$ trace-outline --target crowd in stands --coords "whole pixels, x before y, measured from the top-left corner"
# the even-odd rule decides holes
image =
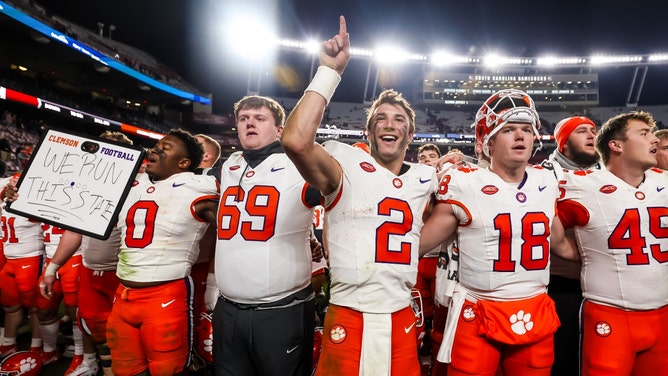
[[[39,138],[39,130],[42,124],[29,119],[25,119],[7,110],[3,110],[0,122],[0,161],[4,162],[5,166],[5,174],[10,175],[24,168],[32,152],[33,148],[37,143]]]
[[[166,133],[171,129],[180,125],[163,117],[162,115],[118,106],[109,99],[96,99],[86,94],[76,94],[53,86],[41,79],[33,79],[17,74],[11,74],[0,78],[0,85],[18,91],[81,111],[119,122],[133,125],[161,133]]]
[[[58,16],[52,14],[47,10],[34,2],[29,0],[13,0],[7,2],[20,10],[53,28],[83,43],[108,56],[116,59],[125,65],[147,76],[187,91],[195,91],[195,89],[184,80],[174,71],[146,53],[132,47],[97,34]]]

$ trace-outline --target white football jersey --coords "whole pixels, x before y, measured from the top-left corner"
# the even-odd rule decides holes
[[[221,172],[221,195],[218,213],[218,238],[216,247],[215,272],[218,287],[224,297],[238,303],[257,304],[274,302],[305,288],[310,284],[311,270],[311,255],[309,239],[312,225],[313,208],[305,202],[304,195],[307,185],[294,165],[284,153],[273,153],[253,169],[248,165],[240,152],[236,152],[223,164]]]
[[[573,226],[582,262],[581,282],[585,298],[594,302],[629,310],[648,310],[668,305],[668,172],[656,169],[648,170],[642,183],[636,189],[605,169],[600,170],[567,172],[560,184],[563,194],[558,205],[560,217],[567,227]]]
[[[16,215],[3,210],[2,216],[0,218],[3,236],[2,238],[5,258],[14,259],[44,255],[44,239],[40,221],[31,220],[25,217]]]
[[[4,203],[2,203],[2,214],[0,217],[0,225],[2,232],[2,240],[5,258],[14,259],[44,255],[44,239],[39,221],[31,220],[25,217],[16,215],[8,212],[4,209]],[[12,178],[8,177],[0,179],[0,191],[4,189],[10,182]]]
[[[56,251],[61,238],[65,230],[57,226],[54,226],[46,223],[42,223],[41,226],[43,233],[45,252],[47,258],[51,259]],[[81,254],[81,249],[78,249],[73,255],[77,255]]]
[[[208,225],[204,219],[197,217],[194,208],[195,204],[202,200],[218,198],[217,184],[213,176],[196,175],[191,172],[182,172],[160,181],[152,182],[147,179],[137,179],[131,189],[119,215],[118,226],[121,232],[121,248],[117,270],[117,274],[120,279],[137,282],[155,282],[176,280],[190,275],[191,267],[199,252],[199,242]]]
[[[108,271],[117,269],[118,255],[120,251],[121,239],[121,233],[118,226],[114,226],[108,239],[102,240],[86,236],[82,237],[81,245],[79,250],[83,252],[82,258],[84,266],[92,270],[99,271]]]
[[[326,198],[325,229],[331,277],[331,303],[370,313],[391,313],[407,307],[411,300],[411,290],[416,281],[420,231],[423,224],[423,215],[438,184],[435,169],[429,166],[404,162],[408,169],[398,176],[381,166],[367,153],[357,148],[335,141],[324,142],[325,149],[341,164],[343,172],[342,182],[338,190]]]
[[[452,204],[454,212],[460,223],[457,233],[459,254],[459,282],[467,289],[482,299],[519,299],[534,296],[544,292],[549,281],[549,267],[550,253],[549,236],[558,194],[558,184],[552,172],[539,167],[528,167],[526,171],[524,180],[517,185],[510,184],[488,169],[464,168],[449,171],[442,179],[437,200]]]

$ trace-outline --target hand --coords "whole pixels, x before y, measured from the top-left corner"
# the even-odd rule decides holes
[[[17,200],[19,195],[18,194],[18,188],[16,187],[16,183],[15,181],[11,181],[5,188],[2,192],[2,199],[6,202],[13,202]]]
[[[313,262],[317,262],[321,261],[324,255],[323,250],[322,244],[319,242],[315,236],[311,236],[310,240],[310,244],[312,255],[312,260]]]
[[[441,157],[436,161],[434,163],[434,167],[436,168],[437,174],[438,179],[440,180],[450,168],[456,168],[462,164],[463,158],[463,154],[460,152],[456,152],[452,153],[448,153]]]
[[[335,70],[340,76],[345,69],[350,59],[350,44],[349,35],[347,32],[346,22],[344,16],[340,16],[340,24],[339,33],[329,40],[322,42],[319,54],[319,63]]]
[[[53,286],[56,280],[56,275],[54,274],[46,275],[46,272],[39,285],[41,295],[48,299],[50,299],[53,295]]]

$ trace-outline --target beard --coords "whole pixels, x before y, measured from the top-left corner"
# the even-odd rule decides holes
[[[594,152],[594,154],[591,154],[579,149],[572,148],[571,155],[569,159],[576,164],[581,167],[588,167],[593,165],[599,161],[599,156],[597,152]]]

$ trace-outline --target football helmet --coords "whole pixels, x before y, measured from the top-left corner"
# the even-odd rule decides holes
[[[411,307],[415,315],[416,321],[416,327],[419,328],[423,326],[425,321],[423,309],[423,302],[421,294],[419,290],[415,288],[411,290],[412,301],[411,299]]]
[[[12,354],[5,358],[0,364],[0,376],[38,376],[43,364],[40,354],[30,351],[19,351]]]
[[[535,135],[540,143],[539,149],[542,145],[538,131],[540,124],[539,117],[533,99],[523,91],[514,89],[507,89],[496,92],[485,101],[476,114],[475,121],[470,127],[475,127],[476,141],[482,143],[483,151],[488,158],[489,156],[488,143],[490,138],[494,135],[509,122],[518,123],[527,123],[531,124]]]
[[[202,312],[197,323],[196,344],[195,349],[198,355],[208,364],[213,364],[213,355],[212,351],[213,345],[213,335],[212,314],[210,313]]]

